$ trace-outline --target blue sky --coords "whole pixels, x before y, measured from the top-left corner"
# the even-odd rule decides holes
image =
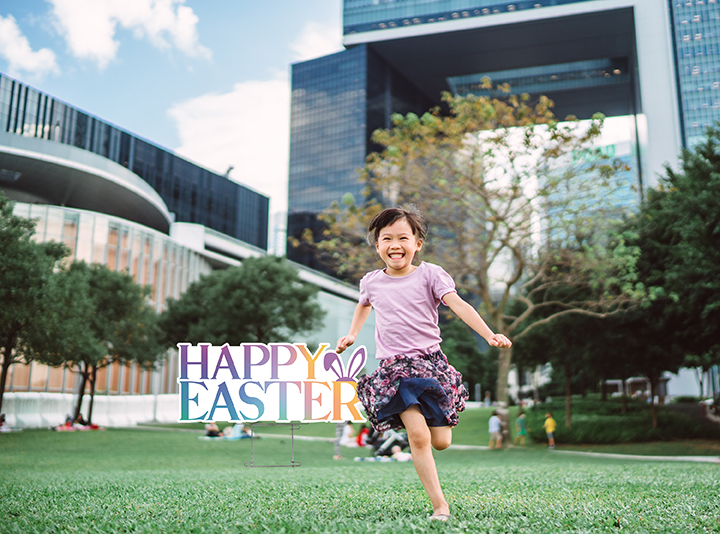
[[[289,64],[341,50],[341,0],[283,0],[263,1],[233,0],[0,0],[0,71],[68,103],[220,173],[233,165],[232,178],[271,196],[271,212],[285,211],[289,128]]]

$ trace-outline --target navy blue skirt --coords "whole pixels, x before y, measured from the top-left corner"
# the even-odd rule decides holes
[[[413,405],[418,405],[429,426],[455,426],[458,422],[458,413],[464,410],[468,394],[462,383],[462,375],[450,365],[442,352],[438,351],[427,355],[410,357],[399,355],[383,361],[372,374],[361,377],[358,382],[358,397],[364,406],[370,422],[377,431],[381,432],[391,429],[404,429],[400,414]]]

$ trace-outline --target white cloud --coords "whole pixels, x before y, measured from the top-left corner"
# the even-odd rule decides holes
[[[56,62],[56,55],[52,50],[45,48],[33,51],[27,38],[21,31],[12,15],[5,17],[0,16],[0,55],[8,61],[8,75],[16,76],[22,71],[41,77],[49,73],[59,73],[59,68]]]
[[[275,213],[286,211],[289,144],[290,90],[288,80],[284,77],[268,81],[252,81],[236,84],[230,92],[203,95],[175,105],[167,112],[176,123],[181,142],[175,152],[221,174],[232,166],[231,178],[264,194],[271,198],[270,212]]]
[[[299,61],[304,61],[317,58],[343,50],[342,43],[341,27],[338,24],[326,25],[313,21],[306,23],[298,38],[290,45],[294,56],[294,60]]]
[[[184,5],[185,0],[49,0],[53,6],[53,12],[59,29],[66,39],[70,52],[77,57],[94,61],[102,69],[115,58],[120,43],[114,38],[118,27],[133,31],[134,36],[139,39],[146,38],[156,47],[162,50],[177,49],[189,56],[209,59],[212,55],[211,51],[199,43],[197,28],[198,18],[190,7]]]

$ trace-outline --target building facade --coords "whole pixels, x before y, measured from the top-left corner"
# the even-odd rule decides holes
[[[263,249],[267,249],[268,215],[269,199],[251,189],[192,163],[162,148],[4,75],[0,75],[0,131],[24,137],[51,141],[55,143],[78,148],[103,157],[126,168],[156,191],[172,215],[172,221],[198,223]],[[91,202],[77,194],[60,198],[48,197],[47,188],[41,188],[42,181],[21,172],[14,180],[6,179],[3,187],[27,199],[32,195],[37,199],[84,209]]]
[[[633,170],[634,185],[640,192],[656,183],[666,163],[674,164],[681,148],[690,146],[702,137],[702,131],[720,117],[720,2],[711,0],[343,0],[343,52],[293,65],[288,234],[297,237],[307,228],[316,229],[316,214],[347,194],[363,196],[358,171],[374,148],[370,140],[373,130],[388,126],[391,113],[423,112],[439,104],[442,91],[458,94],[485,94],[479,81],[487,75],[496,83],[509,83],[512,91],[546,95],[555,101],[555,116],[573,115],[583,120],[597,113],[630,119],[627,135],[621,141]],[[288,256],[302,262],[313,261],[306,250],[289,248]],[[339,72],[348,73],[339,84]]]
[[[267,197],[202,168],[160,148],[0,74],[0,189],[15,202],[14,215],[36,219],[35,239],[40,242],[60,241],[71,251],[67,261],[83,261],[102,264],[113,270],[127,271],[138,284],[151,286],[150,302],[158,312],[164,311],[168,299],[178,299],[193,281],[214,270],[240,265],[243,259],[267,254]],[[115,363],[98,372],[93,420],[102,426],[124,425],[153,420],[175,421],[178,417],[177,352],[170,350],[161,368],[150,372],[134,364],[122,365]],[[59,425],[75,404],[81,382],[75,369],[54,368],[35,362],[11,365],[5,389],[3,409],[11,426],[38,427]],[[348,331],[358,296],[358,290],[299,264],[300,278],[321,288],[318,298],[327,318],[319,330],[307,333],[307,344],[333,343]],[[372,318],[358,342],[374,350]]]

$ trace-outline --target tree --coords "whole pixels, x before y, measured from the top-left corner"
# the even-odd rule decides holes
[[[497,382],[497,349],[488,346],[484,353],[480,350],[478,337],[460,321],[455,318],[440,325],[443,342],[443,350],[449,361],[461,374],[468,383],[481,385],[481,392],[486,391]]]
[[[37,243],[32,239],[36,222],[13,215],[13,204],[0,190],[0,303],[0,348],[2,352],[2,366],[0,372],[0,410],[10,365],[17,363],[28,363],[32,358],[27,341],[28,330],[39,318],[47,300],[48,283],[58,262],[69,253],[64,245],[55,242]]]
[[[535,106],[530,106],[527,95],[500,100],[487,97],[458,97],[447,94],[443,96],[451,113],[443,116],[437,109],[420,117],[413,114],[392,116],[392,129],[375,131],[372,140],[384,150],[370,155],[360,177],[367,185],[367,201],[359,205],[348,198],[326,210],[323,219],[329,226],[323,236],[312,236],[320,253],[336,259],[338,272],[355,279],[378,264],[371,249],[359,243],[368,222],[384,205],[415,203],[427,218],[432,232],[423,256],[445,267],[455,277],[458,288],[481,303],[479,310],[494,330],[517,340],[524,334],[519,327],[553,306],[557,311],[539,320],[544,323],[571,312],[601,316],[633,303],[642,291],[634,282],[634,262],[638,251],[627,246],[623,236],[602,240],[596,239],[617,216],[617,208],[605,202],[623,165],[602,155],[593,145],[600,133],[604,118],[600,114],[587,123],[557,121],[551,112],[552,102],[543,96]],[[497,398],[507,403],[507,379],[513,349],[500,350]],[[568,298],[561,302],[534,298],[554,287],[565,287]],[[525,306],[517,316],[508,316],[508,306],[513,299]],[[586,299],[589,287],[597,298]]]
[[[518,360],[525,363],[536,364],[551,363],[554,372],[561,369],[564,380],[565,410],[565,424],[567,428],[571,428],[571,402],[573,378],[586,371],[590,365],[590,361],[599,355],[601,344],[597,344],[597,338],[602,335],[605,321],[594,317],[565,315],[530,331],[518,341],[516,350],[518,354]]]
[[[666,314],[675,336],[675,342],[685,354],[701,358],[709,356],[707,363],[719,362],[720,348],[720,122],[707,129],[705,139],[691,150],[682,150],[679,171],[674,171],[668,166],[657,190],[651,191],[638,224],[642,231],[643,256],[650,256],[646,275],[662,286],[668,298]]]
[[[169,300],[167,309],[161,316],[161,327],[164,333],[164,342],[167,347],[172,347],[180,342],[240,345],[245,342],[259,342],[263,343],[292,341],[293,336],[317,329],[324,316],[324,312],[317,301],[318,287],[301,280],[296,269],[281,258],[267,256],[245,259],[240,266],[214,272],[193,283],[178,300]]]
[[[704,376],[713,366],[720,365],[720,353],[708,351],[700,355],[686,354],[682,364],[683,367],[693,368],[696,374],[696,378],[698,382],[699,390],[699,396],[704,396]]]
[[[90,401],[87,419],[91,423],[98,370],[117,362],[122,365],[132,361],[151,370],[162,355],[163,347],[161,343],[157,315],[146,300],[151,288],[138,286],[127,272],[115,272],[100,264],[89,265],[84,262],[74,262],[57,274],[52,286],[53,304],[48,310],[46,324],[38,331],[33,332],[37,354],[36,358],[50,365],[63,365],[69,368],[77,368],[81,376],[80,392],[74,415],[79,416],[86,386],[90,386]],[[56,336],[56,332],[73,332],[72,336]]]

